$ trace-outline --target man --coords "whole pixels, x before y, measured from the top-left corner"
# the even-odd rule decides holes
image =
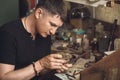
[[[56,30],[63,24],[65,16],[64,2],[61,0],[39,0],[37,5],[35,11],[28,16],[22,18],[15,21],[10,22],[7,24],[3,25],[3,26],[0,30],[0,80],[28,80],[32,79],[33,80],[37,80],[41,78],[42,77],[37,77],[40,72],[40,74],[45,71],[47,72],[51,70],[55,70],[58,72],[62,72],[66,70],[70,67],[71,67],[71,64],[65,63],[68,62],[64,60],[60,54],[50,54],[51,39],[50,36],[51,35],[55,34]]]

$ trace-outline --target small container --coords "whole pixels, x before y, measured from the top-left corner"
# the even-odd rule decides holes
[[[82,42],[83,36],[85,32],[83,29],[74,29],[73,32],[75,35],[75,42],[79,44],[80,44],[80,47]]]

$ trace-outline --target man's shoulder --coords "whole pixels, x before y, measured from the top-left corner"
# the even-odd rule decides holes
[[[20,23],[21,25],[21,20],[19,19],[15,20],[14,20],[6,23],[1,26],[1,29],[4,30],[11,29],[12,28],[16,28],[14,27],[19,26]]]
[[[19,32],[17,31],[21,28],[19,27],[22,26],[21,20],[20,19],[16,19],[18,20],[11,21],[7,23],[0,27],[0,31],[5,32],[12,34],[15,34],[17,32]]]

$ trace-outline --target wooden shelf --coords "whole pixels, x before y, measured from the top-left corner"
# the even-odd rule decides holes
[[[77,3],[86,5],[90,6],[97,7],[100,5],[105,5],[107,1],[105,0],[100,0],[96,2],[92,3],[90,3],[86,0],[65,0],[65,1]]]

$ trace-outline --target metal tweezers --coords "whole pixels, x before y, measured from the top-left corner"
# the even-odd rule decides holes
[[[75,80],[75,77],[69,74],[65,73],[65,74],[69,80]]]
[[[80,58],[86,55],[88,53],[84,53],[75,58],[71,58],[69,62],[67,62],[71,64],[75,64],[75,62]]]

